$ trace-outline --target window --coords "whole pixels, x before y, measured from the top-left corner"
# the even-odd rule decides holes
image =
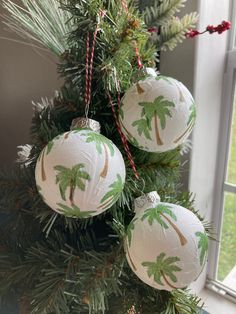
[[[229,298],[236,300],[236,79],[236,27],[235,23],[236,11],[236,4],[234,0],[233,5],[233,15],[232,20],[234,23],[232,27],[229,51],[227,53],[226,69],[224,79],[224,87],[222,101],[222,108],[220,122],[220,128],[218,148],[218,159],[215,191],[214,212],[213,218],[214,222],[214,230],[218,241],[214,243],[210,252],[208,272],[208,287],[224,295]]]

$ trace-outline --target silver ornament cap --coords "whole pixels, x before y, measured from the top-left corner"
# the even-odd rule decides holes
[[[90,129],[95,132],[97,133],[101,133],[100,132],[101,127],[99,122],[95,120],[86,118],[84,117],[78,117],[80,118],[73,119],[70,129],[70,130],[74,130],[78,128],[83,129]]]
[[[156,206],[160,201],[160,197],[156,191],[152,191],[139,197],[134,200],[135,212],[138,213],[145,207],[145,209],[149,207],[152,208]]]
[[[158,73],[157,72],[154,68],[142,67],[144,68],[139,69],[136,71],[135,72],[132,77],[132,82],[135,83],[148,77],[157,77]]]

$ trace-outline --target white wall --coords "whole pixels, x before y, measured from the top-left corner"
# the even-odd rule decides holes
[[[16,146],[27,143],[29,139],[29,131],[32,115],[32,109],[31,100],[40,100],[41,96],[47,96],[52,97],[55,89],[59,86],[58,76],[56,70],[56,61],[51,54],[44,54],[40,55],[30,47],[14,42],[3,39],[1,37],[10,37],[16,39],[13,35],[5,30],[5,26],[0,22],[0,143],[1,147],[0,158],[0,166],[7,164],[11,164],[14,160],[16,156]],[[0,5],[0,15],[3,11]]]
[[[194,87],[194,64],[195,60],[196,40],[194,39],[187,39],[189,40],[184,40],[184,42],[176,47],[174,51],[170,52],[170,51],[162,53],[161,58],[161,69],[162,74],[174,77],[180,81],[193,93]],[[183,166],[181,171],[181,181],[183,185],[184,190],[188,189],[189,174],[190,160],[190,155],[186,154],[182,159]],[[188,0],[185,7],[181,11],[181,16],[187,13],[191,12],[198,11],[198,1],[194,0]]]
[[[196,194],[196,208],[210,221],[214,221],[214,196],[215,178],[217,163],[218,135],[220,131],[220,117],[222,93],[223,78],[225,66],[225,55],[227,48],[227,33],[220,35],[215,34],[211,35],[207,34],[200,36],[197,41],[197,49],[195,63],[194,96],[198,105],[197,118],[196,124],[193,135],[193,147],[191,157],[190,182],[189,183],[190,190]],[[199,12],[200,14],[199,27],[202,31],[209,24],[217,25],[223,20],[228,20],[229,14],[229,6],[230,0],[219,1],[211,0],[199,0]],[[205,281],[206,272],[205,271],[193,287],[197,290],[201,289]]]

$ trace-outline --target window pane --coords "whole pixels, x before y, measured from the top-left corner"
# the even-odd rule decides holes
[[[220,252],[218,268],[218,280],[222,281],[226,286],[230,287],[236,291],[236,194],[226,192],[224,200],[224,209],[222,230],[220,248]]]
[[[236,184],[236,97],[234,97],[234,107],[232,120],[231,133],[230,148],[229,155],[229,159],[227,173],[227,182],[234,184]]]

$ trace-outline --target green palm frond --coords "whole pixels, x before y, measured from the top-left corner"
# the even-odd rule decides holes
[[[73,165],[72,169],[59,165],[55,166],[54,169],[58,172],[56,176],[56,184],[59,184],[59,187],[61,195],[63,200],[67,200],[66,199],[65,195],[67,188],[71,187],[74,188],[78,187],[80,190],[85,191],[85,180],[89,181],[91,179],[90,178],[89,174],[85,171],[82,169],[86,166],[83,164],[78,164],[74,166]]]
[[[151,128],[151,127],[148,123],[146,119],[139,119],[141,120],[134,121],[132,124],[132,126],[137,127],[138,134],[141,136],[143,133],[146,138],[151,140],[150,132]]]
[[[175,107],[175,105],[173,102],[166,100],[163,96],[159,96],[152,102],[140,102],[139,105],[143,107],[142,111],[141,116],[146,118],[146,119],[149,123],[150,124],[155,114],[157,115],[160,120],[161,125],[162,129],[164,129],[166,124],[166,116],[172,117],[171,116],[170,107]]]
[[[172,212],[171,207],[163,204],[158,204],[156,207],[152,208],[146,209],[144,214],[141,219],[142,219],[143,222],[146,219],[148,219],[149,224],[152,225],[154,221],[156,221],[167,230],[168,226],[164,221],[163,219],[164,219],[162,215],[165,214],[169,215],[174,221],[177,221],[177,219],[176,215]]]
[[[48,142],[46,149],[46,154],[49,154],[50,153],[52,149],[54,144],[52,139],[50,142],[49,140],[49,144]]]
[[[92,132],[88,132],[80,135],[86,136],[86,142],[88,143],[95,142],[96,144],[96,148],[98,153],[101,154],[102,152],[102,145],[107,145],[107,146],[109,149],[112,157],[113,155],[114,157],[115,150],[114,152],[114,147],[112,141],[107,138],[104,136],[98,133],[91,131]]]
[[[157,75],[155,79],[158,81],[163,80],[168,83],[168,84],[173,85],[173,79],[169,77],[162,75]]]
[[[91,179],[89,174],[86,171],[82,170],[85,167],[84,164],[77,164],[79,165],[75,165],[72,169],[72,183],[74,187],[79,187],[80,190],[85,191],[85,184],[83,180],[82,179],[89,181]]]
[[[190,107],[190,114],[189,119],[187,123],[187,125],[191,125],[190,124],[195,122],[196,118],[196,107],[194,101]]]
[[[60,207],[56,210],[62,214],[63,214],[68,217],[75,218],[89,218],[97,211],[81,211],[79,207],[73,204],[72,207],[70,207],[66,205],[59,203],[56,204]]]
[[[68,34],[72,32],[74,28],[74,23],[71,15],[68,11],[60,9],[60,1],[54,0],[21,0],[21,5],[19,5],[10,0],[3,0],[3,7],[8,11],[9,15],[5,14],[3,17],[3,23],[7,25],[9,29],[17,34],[22,38],[26,40],[32,40],[41,45],[42,45],[50,50],[58,56],[62,55],[68,48],[67,40]]]
[[[127,226],[126,234],[128,239],[129,247],[131,244],[132,236],[132,232],[134,229],[135,225],[134,224],[136,220],[137,222],[138,218],[134,218],[130,223],[128,227]]]
[[[110,198],[112,197],[113,201],[119,200],[118,199],[122,191],[124,186],[124,182],[123,182],[121,177],[118,173],[117,175],[117,180],[109,186],[111,188],[104,196],[101,201],[101,203],[102,203],[106,201]]]
[[[174,273],[175,272],[181,271],[181,268],[174,264],[179,261],[180,261],[180,257],[169,257],[165,258],[166,254],[162,253],[157,257],[155,262],[143,262],[142,265],[147,268],[147,272],[149,277],[153,276],[156,283],[160,284],[158,285],[163,285],[163,281],[162,283],[163,277],[165,280],[165,276],[170,278],[174,283],[178,281]]]
[[[59,165],[54,167],[55,170],[59,172],[57,173],[56,178],[56,184],[60,183],[59,184],[59,187],[61,196],[63,200],[66,200],[66,198],[65,194],[67,189],[70,184],[72,178],[70,169],[67,168],[63,166]]]
[[[196,235],[199,239],[198,244],[198,248],[200,251],[200,265],[202,266],[206,257],[208,250],[208,237],[206,233],[198,232],[195,233]]]

